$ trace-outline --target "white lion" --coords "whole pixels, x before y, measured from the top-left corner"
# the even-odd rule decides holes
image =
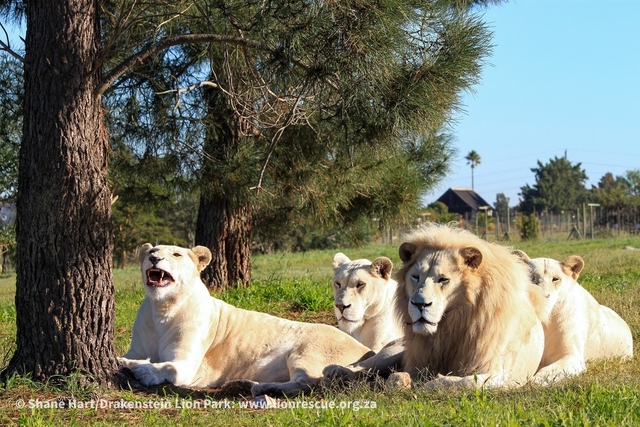
[[[584,372],[587,360],[622,357],[627,358],[632,357],[633,351],[632,334],[626,322],[611,309],[598,303],[592,295],[576,281],[584,267],[584,260],[578,255],[569,256],[562,262],[548,258],[538,258],[530,259],[523,251],[513,251],[529,265],[532,282],[542,288],[548,300],[546,307],[549,313],[549,322],[544,324],[545,336],[545,348],[539,369],[534,378],[535,382],[544,383],[556,381]]]
[[[377,352],[389,342],[404,335],[403,327],[394,314],[395,296],[397,289],[397,282],[389,277],[393,268],[391,260],[385,257],[379,257],[372,262],[366,259],[350,260],[344,253],[337,253],[333,258],[334,276],[333,281],[334,309],[339,328],[352,336],[369,348]]]
[[[392,363],[401,360],[400,369],[410,374],[414,378],[425,372],[430,380],[425,386],[429,388],[440,386],[495,387],[516,387],[527,383],[537,370],[544,349],[544,333],[537,307],[531,300],[539,291],[531,284],[527,268],[505,247],[489,243],[462,229],[433,224],[409,234],[398,250],[403,264],[396,276],[398,282],[397,311],[410,326],[404,339],[391,343],[370,359],[347,367],[332,365],[325,369],[325,382],[337,378],[353,378],[369,371],[387,371]]]
[[[141,269],[147,295],[140,308],[133,329],[131,348],[119,361],[130,370],[143,385],[154,385],[167,381],[179,386],[202,387],[219,387],[232,380],[241,380],[244,386],[249,386],[253,395],[272,394],[294,395],[312,389],[322,378],[322,369],[331,363],[350,364],[374,353],[350,336],[329,325],[296,322],[258,312],[240,309],[212,297],[198,274],[211,261],[211,253],[206,247],[198,246],[190,250],[175,246],[153,246],[147,242],[140,251]]]

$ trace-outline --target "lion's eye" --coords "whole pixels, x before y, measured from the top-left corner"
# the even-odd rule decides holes
[[[418,283],[420,278],[420,277],[421,276],[413,274],[415,275],[411,275],[411,281],[415,283]]]
[[[560,282],[561,279],[559,277],[555,276],[552,279],[553,283],[557,283]]]
[[[441,277],[436,281],[439,283],[443,286],[449,283],[450,279],[446,277]]]
[[[177,252],[172,255],[175,257],[180,257],[183,255]]]
[[[365,283],[363,282],[359,282],[356,286],[356,287],[358,290],[362,290],[365,286]]]
[[[339,282],[334,282],[334,287],[339,288],[337,289],[341,288],[341,286]]]

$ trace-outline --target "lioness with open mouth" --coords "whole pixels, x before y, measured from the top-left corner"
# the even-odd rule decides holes
[[[250,384],[252,395],[273,394],[293,395],[310,390],[321,382],[323,369],[330,364],[350,364],[373,354],[370,350],[350,336],[329,325],[304,323],[284,319],[263,313],[237,308],[211,296],[200,278],[199,272],[211,261],[211,251],[202,245],[191,249],[174,246],[159,245],[154,247],[148,243],[142,246],[140,253],[141,268],[146,294],[134,324],[131,348],[119,361],[129,368],[141,383],[148,386],[159,384],[165,381],[181,386],[217,388],[232,380],[245,380],[244,385]]]

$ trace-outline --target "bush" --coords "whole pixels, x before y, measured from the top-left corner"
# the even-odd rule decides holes
[[[522,215],[520,222],[521,236],[522,240],[529,240],[531,241],[538,240],[540,233],[540,224],[538,220],[534,214],[528,215]]]

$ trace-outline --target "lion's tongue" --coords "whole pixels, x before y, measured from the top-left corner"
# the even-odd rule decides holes
[[[173,279],[171,275],[162,270],[157,269],[153,269],[148,271],[147,275],[148,279],[147,284],[150,286],[164,287],[171,283]]]

